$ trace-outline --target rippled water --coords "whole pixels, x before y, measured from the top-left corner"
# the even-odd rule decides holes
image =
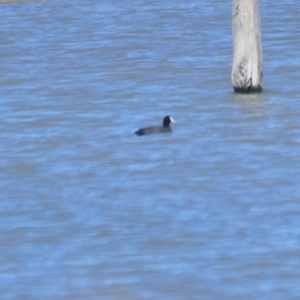
[[[275,2],[261,1],[264,59],[264,92],[256,95],[237,95],[232,92],[230,77],[232,55],[231,4],[223,1],[116,1],[66,1],[1,4],[0,85],[0,196],[0,292],[3,299],[266,299],[298,299],[300,274],[300,193],[299,82],[300,76],[298,11],[300,6],[297,1]],[[132,133],[141,126],[159,124],[167,113],[176,118],[172,134],[137,137]]]

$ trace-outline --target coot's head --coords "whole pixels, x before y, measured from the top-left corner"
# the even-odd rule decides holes
[[[165,116],[163,120],[163,126],[165,127],[169,127],[170,123],[175,123],[175,120],[170,116]]]

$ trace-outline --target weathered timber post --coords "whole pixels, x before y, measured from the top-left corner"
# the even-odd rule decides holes
[[[263,70],[261,38],[260,13],[260,0],[233,0],[233,29],[234,51],[231,80],[235,92],[247,93],[254,92],[260,92],[262,89],[262,78]]]

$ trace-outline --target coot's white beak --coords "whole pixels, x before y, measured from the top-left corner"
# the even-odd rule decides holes
[[[174,118],[172,117],[170,117],[171,124],[172,123],[176,123]]]

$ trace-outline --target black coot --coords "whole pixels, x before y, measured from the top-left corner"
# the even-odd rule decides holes
[[[175,120],[170,116],[166,116],[163,120],[163,126],[156,126],[144,128],[142,128],[134,133],[140,136],[143,135],[147,135],[157,133],[168,133],[172,132],[170,125],[170,123],[175,123]]]

